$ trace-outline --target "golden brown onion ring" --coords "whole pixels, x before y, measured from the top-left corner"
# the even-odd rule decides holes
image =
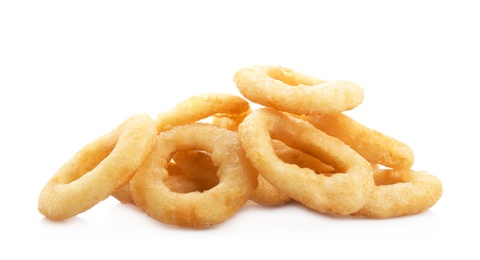
[[[352,215],[360,215],[371,218],[389,218],[420,213],[432,207],[441,198],[443,191],[441,180],[425,171],[418,171],[407,169],[402,170],[382,169],[375,172],[374,175],[376,185],[369,199],[364,207]]]
[[[276,110],[264,108],[256,110],[249,114],[240,125],[238,131],[241,144],[251,162],[260,174],[271,184],[285,194],[311,208],[320,212],[347,215],[360,210],[365,204],[374,186],[371,166],[364,158],[341,141],[322,132],[303,120],[298,119]],[[283,162],[275,153],[272,143],[272,138],[280,140],[289,146],[321,159],[325,163],[332,166],[340,173],[329,176],[317,174],[312,170]]]
[[[238,89],[244,97],[253,102],[264,106],[299,115],[306,115],[341,112],[353,109],[362,103],[364,98],[363,88],[356,84],[349,81],[342,80],[334,81],[326,81],[280,66],[263,66],[255,65],[238,70],[235,74],[233,79]]]
[[[42,190],[39,197],[38,206],[39,212],[49,219],[56,220],[62,220],[72,217],[89,209],[101,201],[109,197],[114,191],[128,182],[150,152],[155,141],[156,133],[154,120],[146,114],[132,116],[110,133],[103,136],[78,151],[68,162],[63,165],[47,183]]]
[[[131,180],[130,185],[135,203],[151,217],[161,222],[183,227],[200,228],[224,222],[231,217],[246,203],[253,193],[257,185],[257,173],[246,158],[245,153],[240,146],[237,133],[210,124],[194,123],[175,127],[158,135],[157,141],[150,155]],[[188,150],[203,150],[210,154],[213,164],[218,167],[217,173],[219,180],[219,184],[212,188],[203,192],[177,193],[170,190],[164,182],[168,175],[166,168],[174,153]]]
[[[224,117],[231,118],[237,120],[243,118],[250,110],[250,105],[247,100],[246,100],[241,97],[224,93],[212,93],[208,94],[203,94],[190,97],[177,104],[174,108],[159,114],[156,119],[157,129],[159,133],[170,129],[176,126],[192,123],[205,119],[211,116]]]
[[[404,143],[392,137],[386,135],[376,130],[369,128],[348,116],[342,113],[337,114],[319,115],[305,117],[311,124],[328,134],[333,136],[341,140],[364,157],[370,162],[374,164],[379,164],[390,168],[399,169],[410,169],[414,163],[414,154],[411,148]]]
[[[312,169],[316,174],[329,174],[334,172],[334,168],[322,162],[321,160],[296,149],[289,147],[282,142],[277,140],[272,140],[275,152],[279,158],[286,163],[298,165],[299,167]],[[268,206],[279,206],[285,204],[292,199],[286,194],[280,191],[263,178],[262,174],[258,176],[258,186],[251,200],[261,205]]]

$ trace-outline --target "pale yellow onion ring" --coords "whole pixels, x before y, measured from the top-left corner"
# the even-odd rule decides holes
[[[286,163],[295,164],[302,168],[307,168],[311,169],[318,174],[328,174],[334,171],[333,167],[327,165],[317,158],[304,153],[298,150],[289,147],[283,143],[277,140],[272,140],[273,146],[278,157]],[[280,206],[290,201],[291,199],[288,195],[282,192],[266,181],[262,175],[259,175],[257,188],[251,200],[261,205],[268,206]]]
[[[299,115],[306,115],[341,112],[353,109],[362,103],[364,98],[363,88],[352,82],[343,80],[333,81],[326,81],[280,66],[265,66],[255,65],[238,70],[235,74],[233,79],[239,91],[244,97],[253,102],[264,106]]]
[[[218,167],[214,166],[210,159],[210,155],[202,151],[194,150],[192,151],[180,152],[173,154],[173,159],[185,174],[191,176],[193,179],[186,179],[186,181],[209,184],[213,187],[215,183],[219,183],[216,174]],[[277,155],[281,159],[287,163],[296,164],[302,167],[307,167],[313,170],[318,174],[325,173],[331,173],[334,169],[330,166],[311,156],[295,149],[290,148],[278,140],[274,140],[273,144]],[[280,206],[291,200],[289,196],[281,192],[270,184],[260,175],[258,177],[258,185],[254,193],[251,198],[251,200],[261,205],[268,206]],[[191,184],[180,183],[176,185],[199,185],[193,183]]]
[[[156,122],[157,132],[160,133],[176,126],[193,123],[211,116],[230,119],[235,122],[244,118],[250,111],[250,105],[247,100],[246,100],[241,97],[225,93],[209,93],[207,94],[202,94],[189,97],[176,104],[175,107],[157,115]],[[131,196],[129,190],[129,186],[127,185],[114,192],[112,196],[123,203],[132,203]],[[174,182],[172,185],[176,185]]]
[[[154,120],[146,114],[133,115],[110,133],[105,135],[90,143],[75,154],[68,162],[63,165],[47,183],[42,190],[39,197],[38,206],[39,212],[49,219],[56,220],[67,219],[85,211],[107,198],[117,189],[128,182],[150,152],[155,141],[156,133]]]
[[[251,111],[251,109],[244,114],[240,116],[232,118],[232,117],[213,116],[212,121],[211,119],[211,124],[216,125],[220,127],[225,128],[229,130],[236,131],[238,128],[238,126]]]
[[[414,154],[411,148],[404,143],[392,137],[386,135],[376,130],[369,128],[348,116],[342,113],[337,114],[329,114],[310,116],[305,117],[305,119],[320,130],[341,140],[364,157],[370,162],[374,164],[379,164],[390,168],[401,169],[410,169],[414,163]]]
[[[168,188],[174,192],[183,193],[208,190],[218,184],[218,178],[216,175],[217,168],[213,165],[208,168],[200,168],[195,162],[191,165],[185,165],[189,162],[179,161],[181,162],[170,162],[167,167],[169,175],[165,183]],[[131,192],[130,185],[126,184],[115,191],[112,195],[114,197],[123,204],[135,204]],[[181,152],[174,155],[181,154],[184,152]],[[209,176],[206,181],[205,176]]]
[[[157,141],[150,155],[131,180],[130,185],[135,204],[145,211],[151,217],[161,222],[183,227],[200,228],[221,223],[233,216],[249,199],[257,186],[257,173],[247,159],[239,143],[237,133],[210,124],[194,123],[175,127],[158,135]],[[165,185],[164,181],[168,176],[167,165],[175,152],[197,149],[208,152],[214,165],[218,167],[217,173],[219,180],[219,184],[212,188],[203,192],[177,193],[172,191]]]
[[[250,105],[247,100],[246,100],[241,97],[224,93],[210,93],[208,94],[203,94],[190,97],[176,104],[174,108],[159,114],[156,119],[157,129],[159,133],[177,126],[185,124],[192,123],[205,119],[211,116],[225,117],[234,119],[243,118],[250,110]]]
[[[240,125],[238,131],[241,144],[251,162],[257,170],[268,182],[293,199],[319,212],[347,215],[360,210],[365,204],[374,186],[371,166],[364,158],[341,141],[322,132],[303,120],[298,119],[276,110],[264,108],[256,110],[249,114]],[[289,146],[315,156],[341,173],[330,175],[332,176],[318,175],[312,170],[283,162],[278,158],[272,145],[272,138],[280,140]]]
[[[302,167],[307,167],[312,169],[318,173],[321,172],[329,172],[333,169],[315,158],[294,149],[290,148],[278,141],[274,143],[276,152],[280,159],[288,163],[296,164]],[[292,199],[287,195],[281,192],[265,180],[263,176],[259,175],[258,178],[258,186],[251,200],[263,206],[279,206],[288,202]],[[235,131],[238,129],[238,126],[248,114],[245,114],[243,117],[236,119],[224,117],[213,117],[212,124]],[[191,163],[188,165],[195,165],[195,163]]]
[[[213,187],[215,183],[218,183],[218,178],[216,174],[218,167],[214,166],[210,159],[210,155],[201,151],[193,150],[195,151],[178,152],[173,155],[173,159],[185,174],[193,178],[184,180],[191,182],[190,184],[184,183],[175,183],[178,185],[183,185],[187,186],[192,185],[195,187],[202,183],[209,184]],[[275,151],[279,158],[287,163],[299,165],[301,167],[307,167],[313,170],[318,174],[332,173],[335,170],[330,166],[313,157],[298,150],[289,147],[277,140],[273,140]],[[251,200],[261,205],[268,206],[277,206],[282,205],[290,201],[290,197],[280,191],[265,180],[260,174],[258,177],[258,185],[254,193],[251,198]]]
[[[218,178],[215,172],[219,169],[211,162],[210,155],[202,151],[194,150],[195,151],[178,152],[173,155],[173,159],[185,174],[193,177],[189,181],[193,182],[218,183]],[[297,150],[293,149],[278,141],[274,140],[274,145],[277,155],[283,160],[288,163],[295,163],[302,167],[308,167],[315,170],[317,172],[331,172],[332,168],[326,165],[317,159],[310,156]],[[261,205],[268,206],[280,206],[291,200],[289,196],[281,192],[270,184],[260,175],[258,177],[258,185],[254,193],[251,198],[251,200]]]
[[[353,215],[359,215],[371,218],[388,218],[416,214],[424,211],[432,207],[442,196],[443,190],[441,182],[436,176],[432,175],[425,171],[419,171],[408,169],[401,170],[385,169],[381,169],[374,173],[376,185],[365,206]]]

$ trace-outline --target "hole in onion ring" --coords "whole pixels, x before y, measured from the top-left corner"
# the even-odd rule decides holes
[[[283,142],[276,139],[272,139],[272,143],[275,150],[276,156],[284,162],[291,165],[295,165],[301,168],[306,168],[310,169],[316,173],[328,176],[337,173],[335,169],[331,166],[323,162],[318,158],[313,155],[303,152],[297,149],[291,147],[287,145]]]
[[[250,162],[265,179],[279,190],[304,205],[320,212],[332,213],[342,215],[347,215],[357,211],[365,204],[374,185],[371,166],[366,160],[341,141],[326,134],[306,122],[274,109],[265,108],[251,112],[239,126],[238,134],[242,146]],[[314,155],[345,174],[335,174],[330,178],[316,174],[308,169],[302,169],[297,166],[285,164],[278,157],[272,144],[272,139],[278,139],[289,145],[309,154]]]
[[[389,169],[383,168],[381,169],[375,170],[373,174],[375,185],[380,186],[397,184],[398,183],[407,183],[413,180],[414,176],[410,170],[396,170],[394,171]]]
[[[235,74],[233,79],[237,88],[243,96],[253,103],[285,112],[301,115],[316,115],[326,113],[337,113],[353,109],[363,102],[363,89],[358,85],[352,82],[344,80],[327,81],[311,76],[280,66],[251,66],[238,70]]]
[[[265,73],[267,73],[265,74],[273,79],[281,81],[286,84],[294,87],[297,86],[312,86],[318,84],[325,83],[326,81],[318,79],[308,76],[301,77],[303,74],[292,70],[287,68],[276,68],[270,67],[272,68],[267,69]]]
[[[179,193],[202,192],[209,190],[219,184],[219,180],[217,174],[218,168],[213,163],[208,152],[197,150],[189,150],[176,152],[172,156],[171,162],[166,170],[170,173],[169,174],[164,181],[166,185],[171,191]]]
[[[151,217],[161,222],[184,227],[199,228],[221,223],[234,215],[249,199],[253,194],[257,185],[257,173],[248,160],[239,142],[237,133],[217,126],[201,123],[194,123],[175,127],[158,135],[152,151],[137,172],[130,182],[131,189],[135,204],[143,210]],[[176,153],[195,149],[208,151],[214,165],[218,166],[217,174],[220,183],[213,188],[205,192],[198,192],[183,194],[173,192],[166,186],[164,181],[169,173],[166,170],[167,165]]]

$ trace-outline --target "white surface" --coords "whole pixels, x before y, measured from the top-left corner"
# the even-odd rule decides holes
[[[31,253],[44,259],[85,259],[90,256],[115,257],[224,257],[233,258],[276,257],[349,258],[357,256],[375,259],[391,259],[447,256],[478,260],[478,237],[480,230],[478,208],[480,171],[477,166],[479,155],[478,98],[480,63],[479,16],[474,1],[402,1],[390,5],[383,1],[337,1],[333,4],[287,1],[177,1],[173,4],[162,1],[1,1],[0,6],[0,140],[2,213],[0,217],[0,236],[3,242],[0,258],[7,259],[3,254],[20,258]],[[425,213],[408,217],[383,220],[345,219],[323,215],[296,204],[271,209],[250,204],[225,223],[203,231],[186,230],[164,225],[151,219],[134,207],[120,204],[115,199],[108,199],[86,212],[61,223],[47,221],[37,210],[37,199],[42,186],[75,152],[135,113],[148,113],[153,116],[192,95],[210,92],[238,93],[232,80],[235,70],[254,64],[281,65],[328,80],[345,79],[359,83],[365,89],[365,101],[350,114],[363,123],[409,144],[416,154],[415,169],[426,170],[442,179],[445,192],[438,203]]]

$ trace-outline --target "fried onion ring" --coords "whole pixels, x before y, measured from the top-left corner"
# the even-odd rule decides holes
[[[112,195],[114,197],[123,204],[135,204],[133,200],[133,197],[131,193],[129,183],[126,184],[116,190]],[[175,163],[171,162],[170,162],[167,167],[167,171],[169,172],[169,175],[175,175],[179,174],[179,168]]]
[[[132,179],[130,185],[135,204],[145,211],[151,217],[161,222],[183,227],[200,228],[223,222],[232,216],[246,203],[253,193],[257,185],[257,173],[247,159],[238,141],[238,135],[234,132],[210,124],[194,123],[175,127],[159,134],[153,150]],[[179,193],[173,192],[163,183],[168,176],[166,167],[175,152],[196,149],[208,152],[214,165],[218,167],[217,175],[219,179],[219,184],[212,188],[203,192]]]
[[[299,167],[312,169],[316,174],[327,174],[333,172],[334,168],[322,162],[318,159],[300,151],[292,148],[277,140],[272,140],[275,152],[279,158],[286,163],[298,165]],[[285,204],[292,199],[286,194],[280,191],[264,179],[263,175],[259,175],[258,182],[258,186],[251,200],[261,205],[268,206],[279,206]]]
[[[173,108],[157,115],[156,121],[158,133],[168,130],[176,126],[193,123],[211,116],[230,118],[236,120],[243,118],[250,110],[250,105],[248,101],[238,96],[222,93],[212,93],[193,96],[182,101]]]
[[[379,164],[390,168],[399,169],[410,169],[414,163],[414,154],[412,150],[408,145],[378,131],[367,127],[348,116],[342,113],[336,114],[329,114],[310,116],[306,117],[306,120],[319,129],[341,140],[373,164]]]
[[[74,155],[68,162],[63,165],[47,183],[42,190],[39,197],[38,206],[39,212],[49,219],[56,220],[62,220],[72,217],[89,209],[107,198],[117,189],[128,182],[150,152],[153,146],[156,135],[155,122],[151,117],[145,114],[140,114],[131,117],[109,133],[88,144]]]
[[[400,170],[386,169],[382,169],[374,172],[374,177],[376,185],[369,199],[364,207],[352,215],[359,215],[371,218],[388,218],[416,214],[424,211],[432,207],[441,198],[443,191],[441,180],[425,171],[417,171],[409,169]]]
[[[356,212],[364,206],[374,186],[371,167],[369,163],[363,157],[339,140],[324,133],[303,120],[295,118],[279,111],[266,108],[261,108],[250,113],[240,125],[238,131],[241,144],[251,162],[258,172],[272,185],[295,200],[319,212],[346,215]],[[329,176],[316,174],[313,170],[286,163],[278,158],[272,145],[272,138],[279,140],[291,147],[312,155],[331,166],[341,173]]]
[[[190,165],[185,165],[189,162],[170,162],[167,167],[167,170],[169,174],[168,178],[165,182],[166,185],[171,191],[181,193],[187,193],[197,191],[204,191],[210,189],[219,183],[216,173],[217,168],[212,163],[210,167],[200,168],[197,162]],[[115,191],[112,195],[114,197],[123,204],[135,204],[130,188],[128,183]],[[185,152],[180,152],[178,154],[182,154]]]
[[[263,66],[255,65],[238,70],[235,74],[233,79],[238,89],[244,97],[253,102],[264,106],[299,115],[306,115],[341,112],[355,108],[363,102],[364,96],[363,88],[356,84],[349,81],[342,80],[334,81],[326,81],[280,66]]]
[[[250,112],[250,105],[248,101],[238,96],[224,93],[211,93],[209,94],[203,94],[190,97],[180,102],[173,108],[157,115],[156,122],[157,132],[160,133],[168,130],[176,126],[193,123],[211,116],[215,118],[225,118],[228,125],[224,125],[226,128],[237,127],[238,123]],[[132,197],[128,186],[119,189],[111,195],[123,203],[132,203]],[[173,186],[183,186],[188,184],[178,184],[173,181],[171,183],[173,190],[177,190]],[[182,178],[182,180],[186,180],[188,178]]]
[[[208,154],[201,151],[195,150],[193,151],[178,152],[173,155],[173,159],[185,174],[192,177],[189,179],[185,178],[185,183],[176,183],[176,185],[183,185],[196,187],[200,185],[209,185],[212,187],[219,182],[216,173],[218,167],[214,166]],[[277,140],[273,140],[274,148],[276,153],[280,159],[287,163],[295,164],[301,167],[307,167],[313,170],[318,174],[323,173],[330,173],[334,171],[333,167],[327,165],[316,158],[300,151],[289,147]],[[290,201],[290,197],[280,191],[269,183],[259,174],[257,188],[252,196],[251,200],[263,206],[277,206],[282,205]]]

